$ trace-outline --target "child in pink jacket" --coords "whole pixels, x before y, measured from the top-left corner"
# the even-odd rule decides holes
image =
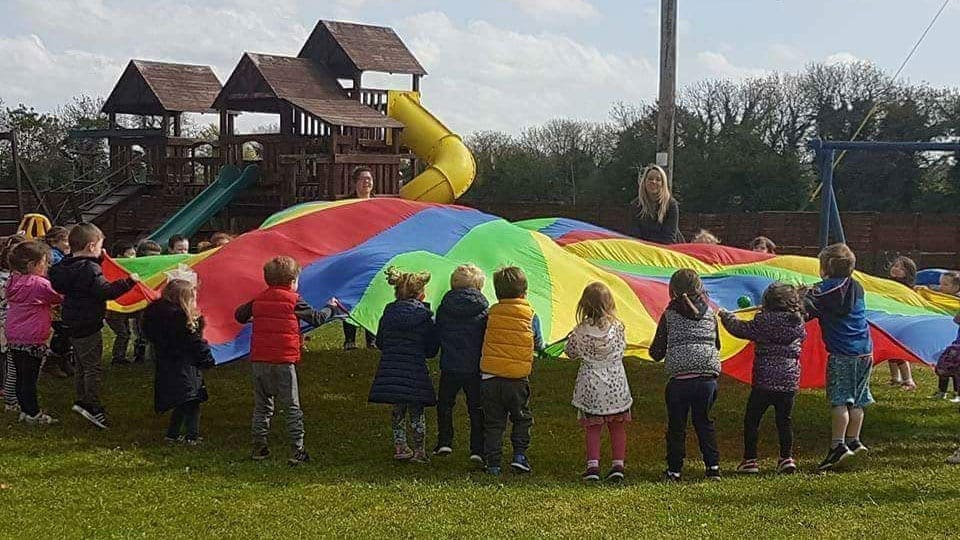
[[[7,284],[6,295],[8,307],[5,331],[6,339],[17,371],[16,392],[21,411],[19,419],[29,424],[40,425],[54,424],[58,421],[39,409],[37,385],[41,365],[48,352],[48,342],[51,332],[51,308],[62,302],[62,297],[54,291],[46,276],[50,260],[50,249],[42,242],[30,241],[19,244],[10,252],[9,261],[12,272]]]

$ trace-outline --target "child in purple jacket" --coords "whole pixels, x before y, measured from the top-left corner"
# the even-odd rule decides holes
[[[725,328],[736,337],[756,342],[752,378],[752,389],[747,402],[744,424],[744,457],[737,469],[738,473],[757,474],[759,470],[757,449],[760,423],[764,414],[770,406],[774,407],[780,446],[780,454],[777,466],[778,473],[790,474],[796,471],[796,463],[792,456],[792,412],[795,396],[799,388],[801,347],[806,334],[799,293],[796,287],[775,281],[763,294],[762,308],[751,321],[740,320],[728,312],[721,312],[720,317]]]
[[[35,425],[54,424],[57,420],[42,412],[38,404],[37,385],[41,365],[48,352],[47,343],[51,333],[51,308],[62,302],[62,297],[54,291],[46,275],[50,259],[50,250],[43,242],[29,241],[17,245],[11,252],[9,258],[12,273],[7,284],[7,297],[8,307],[5,334],[17,373],[16,394],[20,407],[20,421]]]

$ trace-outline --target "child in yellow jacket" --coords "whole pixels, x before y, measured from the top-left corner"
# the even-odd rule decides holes
[[[512,424],[511,442],[513,447],[513,458],[510,464],[515,471],[523,473],[532,471],[526,455],[530,442],[530,429],[533,419],[529,406],[530,391],[528,377],[532,370],[534,354],[543,348],[539,319],[526,298],[527,280],[522,270],[516,267],[506,267],[494,273],[494,284],[498,303],[490,307],[480,366],[483,396],[485,465],[489,474],[500,475],[502,440],[508,418]]]

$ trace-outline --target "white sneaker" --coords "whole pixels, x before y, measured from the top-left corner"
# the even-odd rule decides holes
[[[31,416],[23,415],[25,417],[24,420],[27,424],[32,425],[51,425],[59,423],[60,421],[46,414],[41,411],[36,415],[32,417]]]
[[[5,404],[4,407],[4,411],[6,412],[10,412],[19,413],[21,409],[19,405],[17,404],[9,405],[11,404]]]
[[[960,448],[958,448],[953,454],[946,459],[946,462],[952,464],[960,464]]]
[[[956,393],[954,397],[950,400],[953,403],[960,403],[960,393]]]

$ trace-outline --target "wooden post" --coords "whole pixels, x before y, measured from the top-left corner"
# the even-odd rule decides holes
[[[659,92],[657,130],[656,163],[664,168],[667,174],[668,185],[672,188],[673,184],[673,168],[675,125],[676,91],[676,32],[677,0],[661,0],[661,36]]]
[[[21,173],[18,155],[18,149],[15,132],[11,131],[9,134],[9,138],[11,145],[11,150],[12,158],[15,174],[15,178],[17,193],[18,210],[21,217],[21,219],[25,212],[23,197]]]
[[[361,92],[360,93],[361,87],[362,71],[358,71],[354,73],[353,81],[353,85],[354,99],[362,103]]]
[[[173,118],[174,118],[173,129],[173,137],[180,137],[182,132],[182,113],[176,113]]]
[[[420,83],[421,75],[417,74],[413,74],[415,75],[412,75],[412,90],[418,92],[420,91]]]
[[[170,117],[165,111],[162,116],[161,125],[161,129],[162,137],[165,138],[169,136],[170,123],[169,122]]]
[[[293,134],[293,107],[285,103],[280,106],[281,115],[280,113],[280,134],[289,135]]]

